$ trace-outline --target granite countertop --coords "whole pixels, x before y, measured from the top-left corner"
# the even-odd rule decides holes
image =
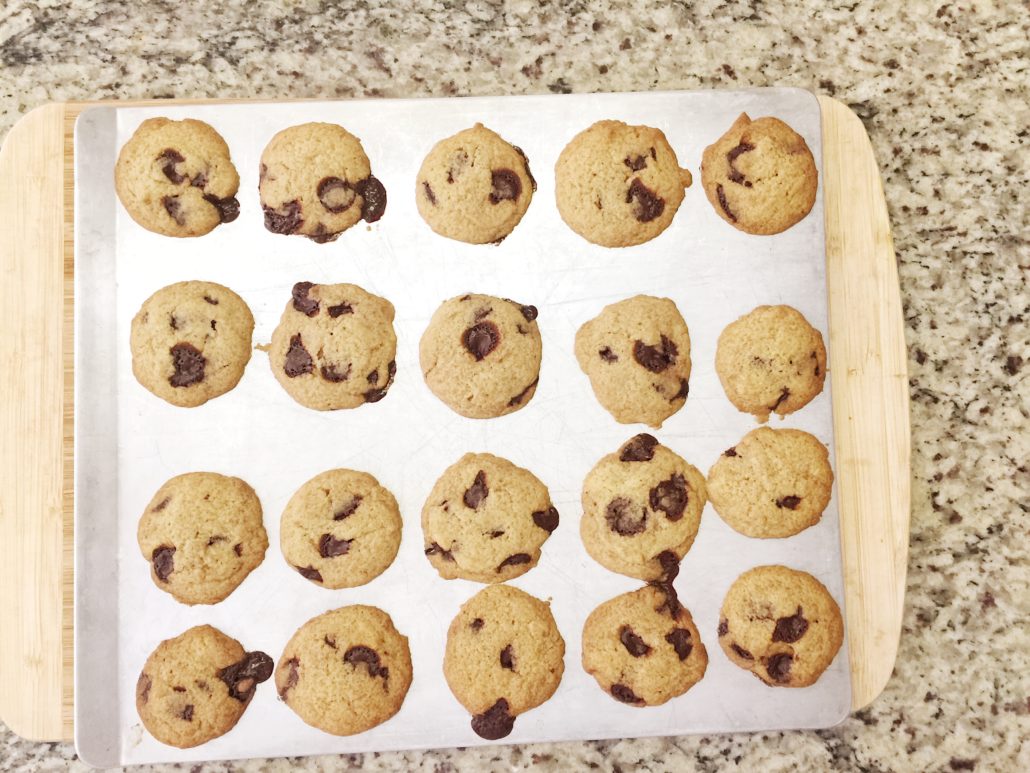
[[[281,0],[260,15],[241,0],[210,0],[206,3],[8,0],[0,12],[0,131],[4,132],[26,111],[47,101],[155,97],[311,97],[481,95],[791,85],[831,95],[851,105],[867,126],[881,167],[899,264],[908,343],[913,426],[911,554],[903,631],[895,674],[881,697],[838,727],[827,731],[581,743],[315,758],[303,763],[319,770],[598,769],[681,770],[1030,770],[1030,563],[1027,559],[1030,386],[1030,235],[1029,231],[1030,5],[1024,0],[914,0],[907,2],[748,0],[649,3],[644,14],[634,2],[440,1],[422,16],[413,2]],[[83,768],[70,745],[25,743],[0,725],[0,770]],[[206,770],[286,770],[297,760],[205,765]]]

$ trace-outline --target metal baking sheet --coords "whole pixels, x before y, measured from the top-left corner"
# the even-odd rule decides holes
[[[820,115],[816,98],[798,89],[735,91],[97,108],[82,113],[76,128],[76,745],[83,760],[99,765],[483,745],[444,681],[442,663],[447,625],[480,584],[441,580],[421,553],[420,506],[441,471],[468,450],[496,453],[532,470],[547,484],[563,522],[544,547],[541,564],[512,583],[550,603],[567,645],[565,679],[548,703],[519,717],[506,743],[825,727],[841,722],[850,709],[850,682],[846,647],[814,687],[772,689],[725,659],[715,636],[721,601],[732,580],[755,564],[781,563],[813,573],[844,603],[836,494],[818,525],[788,540],[754,540],[733,532],[708,505],[676,585],[709,650],[709,670],[697,687],[660,707],[636,709],[607,698],[579,664],[583,620],[599,603],[642,584],[606,570],[588,557],[578,535],[581,483],[594,462],[646,427],[617,424],[598,404],[572,353],[575,330],[605,305],[639,292],[672,297],[691,329],[693,370],[689,400],[655,435],[703,471],[756,424],[727,401],[713,368],[717,335],[730,322],[759,304],[790,303],[827,336],[822,186],[811,215],[783,234],[762,238],[738,232],[716,216],[698,183],[701,154],[742,113],[779,116],[805,137],[821,169]],[[256,351],[238,388],[196,409],[173,408],[144,390],[131,376],[129,322],[144,299],[165,284],[187,279],[213,280],[238,291],[255,313],[255,343],[267,342],[296,281],[353,282],[392,301],[397,310],[398,378],[385,400],[356,410],[322,413],[298,406],[275,382],[263,352]],[[398,715],[364,734],[338,739],[306,725],[264,683],[234,731],[200,747],[184,751],[161,745],[143,730],[134,708],[134,686],[142,664],[158,642],[204,622],[277,659],[295,629],[315,614],[354,602],[385,608],[410,641],[415,679]],[[136,521],[155,490],[170,476],[197,469],[241,476],[261,498],[270,545],[264,562],[228,599],[214,606],[183,607],[153,585],[136,543]],[[648,244],[620,250],[592,246],[563,225],[554,203],[553,163],[572,135],[603,117],[660,127],[695,180],[670,228]],[[528,408],[485,422],[458,417],[424,386],[418,364],[417,343],[432,313],[443,300],[472,290],[536,304],[545,348],[539,388]],[[143,119],[156,116],[204,119],[225,136],[241,178],[239,220],[198,239],[164,238],[138,227],[117,203],[112,172],[117,151]],[[360,224],[329,245],[265,231],[257,193],[259,154],[274,132],[307,121],[337,122],[359,136],[390,198],[384,219],[370,227]],[[280,513],[291,494],[314,474],[340,465],[371,472],[397,496],[404,518],[404,538],[394,565],[365,587],[338,591],[319,589],[288,568],[278,548]],[[479,120],[525,150],[540,186],[523,221],[500,246],[471,246],[437,237],[418,216],[414,200],[416,171],[431,145]],[[805,428],[833,448],[829,380],[823,393],[800,412],[770,425]]]

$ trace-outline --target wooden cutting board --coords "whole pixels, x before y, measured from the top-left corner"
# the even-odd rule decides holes
[[[28,114],[12,129],[0,150],[0,395],[0,718],[21,737],[39,740],[71,740],[73,731],[73,349],[74,257],[73,232],[73,136],[75,119],[88,102],[44,105]],[[854,710],[867,705],[880,693],[893,671],[901,625],[907,561],[910,494],[910,443],[907,360],[895,257],[878,169],[862,122],[843,103],[821,96],[830,355],[848,635]]]

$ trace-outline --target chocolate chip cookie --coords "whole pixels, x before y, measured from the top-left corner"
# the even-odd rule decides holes
[[[536,185],[524,153],[491,130],[479,123],[437,143],[424,160],[416,180],[416,202],[420,215],[436,233],[449,238],[474,244],[501,242],[518,224],[529,207]]]
[[[600,605],[588,617],[583,629],[582,662],[585,671],[593,676],[604,691],[617,701],[636,707],[660,705],[686,692],[704,676],[708,661],[707,652],[689,612],[660,588],[650,586],[618,596]]]
[[[335,469],[321,473],[305,483],[291,498],[282,514],[280,533],[281,548],[286,561],[305,578],[325,588],[338,589],[364,585],[382,573],[394,561],[400,544],[402,524],[396,498],[370,474],[346,469]]]
[[[527,405],[535,393],[539,378],[542,350],[536,307],[488,295],[467,294],[445,301],[434,314],[420,341],[420,361],[426,384],[439,399],[460,415],[470,418],[492,418],[516,411]]]
[[[327,123],[307,123],[282,130],[271,139],[261,155],[259,190],[266,228],[273,233],[303,235],[318,243],[330,242],[361,220],[371,223],[378,221],[384,214],[387,200],[385,188],[371,173],[370,164],[359,139],[340,126]]]
[[[412,680],[412,666],[407,638],[397,631],[389,615],[374,606],[352,605],[324,613],[311,619],[299,628],[287,644],[279,660],[275,675],[275,681],[279,696],[304,722],[333,735],[346,736],[363,732],[383,723],[395,715],[402,705]]]
[[[800,430],[759,427],[749,433],[734,446],[726,450],[710,469],[707,480],[708,493],[713,506],[725,522],[738,532],[750,537],[779,538],[792,536],[817,523],[830,500],[833,478],[827,448],[811,434]]]
[[[152,578],[156,586],[184,604],[214,604],[229,596],[263,560],[268,542],[262,519],[262,507],[253,489],[241,479],[208,472],[192,472],[173,477],[158,489],[140,518],[137,534],[141,554],[150,564]]]
[[[843,622],[839,607],[824,586],[810,574],[782,566],[760,566],[743,574],[732,584],[723,602],[718,632],[720,646],[733,663],[751,672],[769,686],[804,687],[815,683],[837,654],[843,640]]]
[[[231,160],[228,145],[212,126],[194,119],[175,121],[165,118],[152,118],[144,121],[121,149],[115,168],[115,188],[120,201],[134,221],[147,230],[172,237],[192,237],[207,234],[220,224],[234,221],[239,215],[239,202],[236,198],[239,186],[239,176]]]
[[[512,586],[494,585],[482,590],[463,605],[449,627],[444,662],[444,674],[452,693],[472,715],[471,728],[482,738],[496,740],[510,735],[516,716],[542,704],[553,695],[563,677],[565,643],[558,630],[548,604]]]
[[[759,306],[727,326],[719,336],[716,355],[716,370],[728,399],[741,411],[753,414],[762,423],[766,422],[771,411],[782,417],[801,409],[822,391],[826,373],[826,352],[821,333],[811,326],[802,314],[790,306]]]
[[[644,423],[657,428],[684,405],[688,394],[691,368],[689,331],[686,324],[674,302],[667,298],[638,295],[605,307],[599,315],[582,326],[576,334],[575,353],[581,369],[589,378],[596,397],[603,407],[620,423]]]
[[[318,410],[332,410],[358,407],[384,399],[396,373],[396,337],[393,326],[394,308],[390,302],[351,284],[321,285],[300,281],[293,286],[292,295],[273,334],[269,352],[269,360],[275,377],[291,397],[303,406]]]
[[[145,301],[131,322],[130,341],[133,373],[140,384],[158,397],[176,406],[196,407],[233,389],[238,383],[250,359],[254,319],[246,303],[230,289],[212,282],[186,281],[169,285],[157,291]]]
[[[539,562],[542,545],[558,526],[559,515],[544,484],[529,471],[491,454],[468,453],[446,470],[434,486],[422,509],[422,524],[426,556],[444,579],[458,578],[489,583],[503,582],[525,573]]]
[[[697,533],[707,496],[704,478],[698,470],[648,434],[640,434],[629,440],[615,453],[603,457],[588,474],[582,490],[583,515],[580,523],[582,539],[589,555],[611,571],[646,580],[657,580],[669,574],[670,565],[677,564],[690,548]]]
[[[571,229],[589,241],[606,247],[622,247],[640,244],[655,238],[669,226],[684,197],[684,191],[692,182],[690,171],[679,167],[677,157],[662,131],[648,126],[631,126],[619,121],[603,120],[594,124],[573,138],[561,153],[555,167],[556,200],[561,217]]]
[[[137,680],[135,695],[137,712],[145,728],[161,743],[180,748],[194,747],[223,735],[234,727],[242,716],[254,694],[258,683],[266,681],[272,675],[273,663],[268,655],[260,651],[246,652],[239,642],[208,624],[191,628],[177,637],[161,642],[148,658]]]
[[[709,200],[718,215],[737,229],[751,234],[768,235],[780,233],[803,219],[814,205],[818,183],[818,174],[813,156],[804,139],[785,123],[773,117],[764,117],[753,121],[743,112],[723,136],[704,151],[702,162],[702,185]]]

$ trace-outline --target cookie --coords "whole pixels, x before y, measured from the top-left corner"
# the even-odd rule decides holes
[[[780,233],[802,220],[814,206],[818,182],[818,174],[813,156],[804,139],[785,123],[773,117],[764,117],[753,121],[743,112],[726,133],[704,151],[701,170],[702,184],[708,199],[718,215],[737,229],[750,234],[769,235]]]
[[[293,286],[292,295],[273,334],[269,351],[269,360],[275,377],[291,397],[302,405],[319,411],[354,408],[384,399],[396,373],[396,337],[393,326],[394,308],[390,302],[351,284],[320,285],[300,281]]]
[[[535,566],[540,559],[541,547],[558,525],[559,515],[544,484],[529,471],[491,454],[468,453],[445,471],[434,486],[422,509],[422,522],[425,554],[444,580],[458,578],[488,583],[503,582],[523,574]]]
[[[527,405],[535,393],[539,378],[542,350],[536,307],[487,295],[468,294],[447,300],[437,309],[420,341],[420,362],[426,384],[439,399],[460,415],[470,418],[491,418],[514,412]]]
[[[239,186],[239,176],[231,160],[229,148],[216,130],[206,123],[192,119],[176,121],[165,118],[152,118],[144,121],[121,149],[115,168],[115,187],[119,200],[136,223],[150,231],[173,237],[193,237],[207,234],[220,224],[234,221],[239,215],[239,202],[236,198]]]
[[[715,509],[725,522],[735,530],[748,537],[771,538],[790,537],[817,523],[830,500],[833,478],[827,448],[811,434],[800,430],[759,427],[749,433],[733,447],[724,452],[710,469],[707,479],[708,495]]]
[[[801,313],[789,306],[759,306],[726,327],[719,336],[716,355],[716,371],[728,398],[740,411],[753,414],[761,423],[766,422],[771,411],[782,417],[801,409],[822,391],[826,373],[826,352],[821,333],[811,326]]]
[[[346,736],[363,732],[383,723],[395,715],[402,705],[412,680],[412,668],[408,639],[397,631],[389,615],[375,606],[353,605],[333,610],[312,618],[297,630],[284,649],[275,672],[275,682],[280,698],[306,723],[333,735]]]
[[[815,683],[835,657],[843,641],[843,622],[839,607],[824,586],[810,574],[782,566],[760,566],[742,574],[731,586],[723,602],[718,630],[720,645],[732,663],[751,672],[769,686],[804,687]]]
[[[595,678],[603,691],[619,702],[638,707],[660,705],[686,692],[704,676],[708,661],[707,653],[690,613],[676,601],[670,604],[670,599],[661,589],[649,586],[633,592],[620,595],[600,605],[588,617],[583,628],[582,661],[584,670]]]
[[[582,495],[583,513],[580,525],[582,539],[589,554],[609,570],[643,580],[656,580],[668,574],[670,564],[678,563],[690,548],[697,533],[707,496],[704,478],[699,471],[650,435],[640,434],[626,442],[617,452],[603,457],[584,480]]]
[[[562,218],[571,229],[592,243],[609,247],[623,247],[641,244],[655,238],[669,226],[684,197],[684,191],[692,182],[690,171],[679,167],[677,157],[662,131],[648,126],[631,126],[619,121],[603,120],[594,124],[574,137],[561,153],[555,167],[556,202]]]
[[[282,514],[280,530],[281,548],[286,561],[305,578],[325,588],[337,589],[355,587],[366,584],[388,568],[396,556],[401,538],[402,522],[396,498],[370,474],[346,469],[335,469],[321,473],[305,483],[291,498]]]
[[[266,681],[272,675],[273,663],[268,655],[260,651],[246,652],[239,642],[209,625],[201,625],[189,629],[179,636],[161,642],[148,658],[137,680],[135,695],[137,712],[145,728],[161,743],[180,748],[194,747],[225,734],[237,724],[255,693],[258,683]]]
[[[152,579],[157,587],[184,604],[215,604],[230,595],[263,560],[268,542],[262,519],[262,506],[253,489],[241,479],[208,472],[192,472],[173,477],[160,487],[147,506],[138,524],[137,539],[142,556],[150,563]]]
[[[499,243],[516,227],[529,207],[536,185],[524,153],[491,130],[478,123],[472,127],[438,142],[427,155],[419,171],[416,182],[416,203],[420,214],[433,231],[445,237],[472,244]]]
[[[179,407],[196,407],[233,389],[239,382],[250,359],[254,319],[246,303],[230,289],[212,282],[187,281],[165,286],[148,298],[132,320],[130,334],[133,373],[139,383],[161,399]]]
[[[473,715],[471,725],[476,735],[489,740],[497,740],[510,734],[517,716],[542,704],[552,696],[561,681],[564,670],[565,643],[558,630],[548,604],[512,586],[494,585],[482,590],[463,605],[449,626],[444,661],[444,674],[451,691],[460,703]]]
[[[273,137],[261,154],[259,191],[266,228],[273,233],[303,235],[318,243],[330,242],[361,220],[371,223],[378,221],[384,214],[387,200],[385,188],[371,173],[370,164],[359,139],[340,126],[327,123],[307,123],[282,130]]]
[[[643,423],[657,428],[684,405],[688,394],[691,368],[689,331],[686,324],[674,302],[669,299],[638,295],[605,307],[599,315],[582,326],[576,334],[575,353],[581,369],[589,378],[596,397],[603,407],[620,423]]]

